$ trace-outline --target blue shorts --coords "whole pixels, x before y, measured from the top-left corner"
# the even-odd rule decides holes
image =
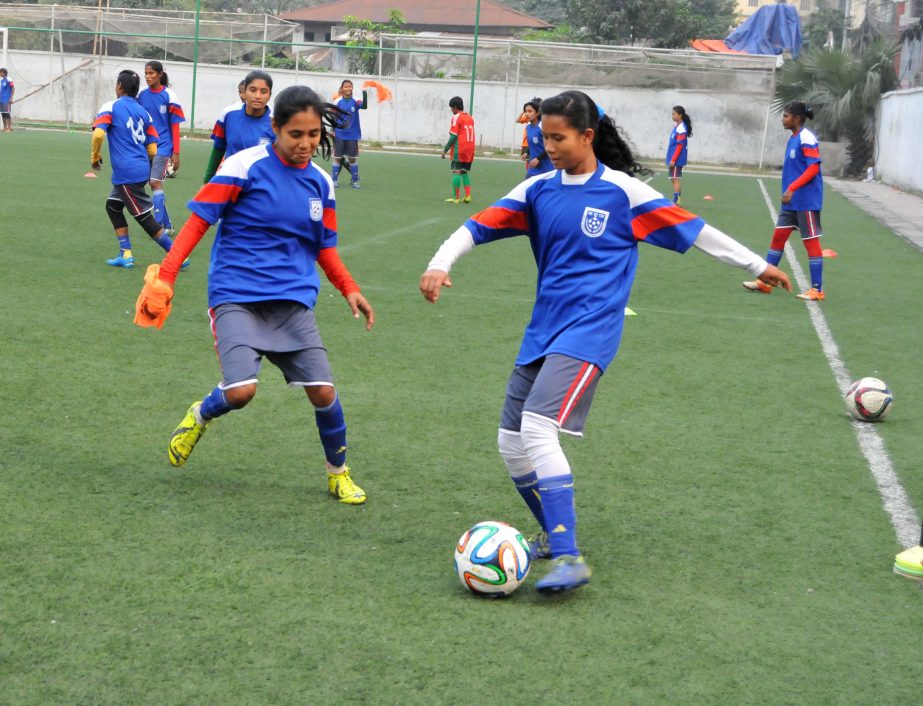
[[[682,176],[683,166],[679,165],[669,166],[668,164],[669,179],[680,179]]]
[[[782,209],[777,216],[776,228],[793,228],[798,230],[803,240],[819,237],[823,235],[820,220],[820,211],[798,211]]]
[[[264,356],[280,369],[287,383],[294,387],[334,385],[326,349],[318,331],[313,311],[300,303],[288,301],[265,301],[238,304],[226,303],[209,310],[216,348],[222,372],[221,389],[227,389],[257,382]]]
[[[338,159],[343,157],[356,158],[358,157],[358,140],[347,140],[336,137],[334,139],[333,158]]]
[[[602,371],[590,363],[559,354],[552,354],[531,364],[514,368],[507,385],[506,397],[501,414],[500,428],[516,432],[520,431],[523,412],[528,412],[554,420],[558,423],[560,431],[582,437],[584,426]]]

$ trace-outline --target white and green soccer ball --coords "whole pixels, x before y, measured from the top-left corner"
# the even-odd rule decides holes
[[[518,530],[508,524],[497,521],[486,521],[475,524],[462,535],[456,544],[454,556],[455,569],[462,584],[476,594],[499,596],[509,595],[521,585],[527,577],[530,566],[529,543]]]
[[[883,420],[891,411],[893,396],[885,381],[872,377],[864,377],[851,384],[845,396],[846,407],[852,417],[860,421],[875,422]]]

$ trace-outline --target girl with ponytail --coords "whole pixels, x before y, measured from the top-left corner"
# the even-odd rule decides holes
[[[500,421],[498,447],[515,487],[537,520],[537,533],[529,539],[532,558],[551,558],[551,568],[535,585],[543,593],[566,591],[588,583],[591,573],[577,545],[573,474],[559,441],[560,432],[580,436],[600,377],[616,355],[622,332],[625,310],[638,261],[638,246],[641,241],[681,253],[693,246],[726,263],[745,269],[767,284],[790,289],[788,276],[726,235],[664,199],[657,191],[632,176],[640,169],[629,146],[612,119],[581,91],[568,91],[541,102],[543,145],[556,170],[526,179],[495,204],[472,217],[442,244],[420,279],[420,291],[429,302],[437,302],[443,286],[451,286],[449,275],[452,265],[475,246],[518,235],[527,235],[538,270],[535,302],[508,385]]]
[[[692,135],[692,119],[686,112],[683,106],[677,105],[672,108],[672,119],[674,123],[670,136],[666,159],[666,164],[669,170],[669,176],[673,184],[673,203],[681,205],[681,181],[682,171],[687,162],[688,140]]]

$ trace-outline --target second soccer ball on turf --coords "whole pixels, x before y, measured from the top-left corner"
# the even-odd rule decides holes
[[[495,521],[486,521],[475,524],[460,537],[455,548],[454,558],[456,571],[461,583],[475,593],[484,595],[503,596],[510,594],[523,583],[529,572],[530,559],[528,542],[520,532],[506,523]]]
[[[845,396],[845,400],[848,411],[856,420],[871,422],[881,421],[890,413],[893,400],[892,394],[886,383],[878,378],[870,377],[864,377],[852,383]]]

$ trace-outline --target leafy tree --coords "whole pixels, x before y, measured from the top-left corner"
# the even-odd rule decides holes
[[[384,24],[375,23],[366,19],[360,19],[354,16],[344,16],[344,23],[347,29],[348,37],[345,46],[357,48],[348,52],[347,61],[350,73],[363,74],[373,74],[377,72],[378,47],[378,38],[380,34],[385,33],[393,34],[405,32],[406,19],[398,9],[390,9],[388,22]]]
[[[844,14],[838,9],[830,7],[820,6],[807,18],[803,25],[803,41],[805,50],[823,47],[827,41],[829,32],[833,34],[833,46],[839,48],[842,44],[843,34],[846,22]]]
[[[799,60],[786,63],[780,71],[773,107],[779,111],[787,103],[794,100],[802,101],[814,109],[817,131],[822,138],[836,140],[842,136],[848,141],[847,152],[850,158],[846,173],[852,176],[861,175],[874,155],[875,112],[882,94],[897,87],[898,82],[892,61],[898,48],[892,43],[876,40],[864,52],[853,54],[837,49],[816,48],[802,55]]]
[[[642,41],[658,47],[686,47],[690,40],[697,38],[724,38],[736,19],[736,2],[732,0],[635,0],[572,0],[567,5],[568,17],[585,40],[597,43],[627,44]]]

